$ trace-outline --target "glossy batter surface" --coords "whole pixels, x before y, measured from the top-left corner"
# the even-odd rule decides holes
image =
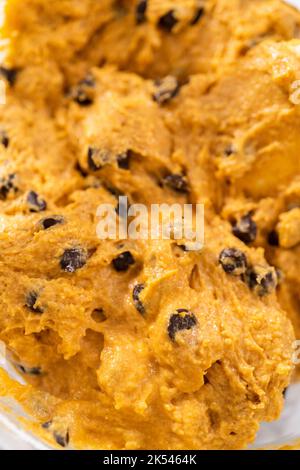
[[[299,107],[291,102],[292,85],[300,76],[299,12],[276,0],[149,1],[9,0],[6,4],[2,30],[4,59],[0,71],[7,84],[7,102],[0,115],[1,146],[0,153],[0,339],[5,343],[11,360],[29,385],[21,386],[1,372],[0,393],[18,399],[37,419],[33,429],[55,446],[83,449],[241,449],[254,440],[260,422],[277,419],[283,405],[283,392],[291,380],[294,331],[287,314],[300,332],[299,297],[300,164]],[[187,252],[182,241],[100,240],[97,236],[97,207],[101,204],[117,204],[117,195],[126,194],[132,204],[203,202],[206,208],[205,245],[200,252]]]

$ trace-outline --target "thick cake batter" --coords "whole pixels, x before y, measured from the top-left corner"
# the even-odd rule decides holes
[[[16,397],[35,418],[34,430],[57,447],[113,449],[241,449],[253,441],[260,422],[278,418],[283,404],[283,392],[291,380],[294,333],[288,316],[292,319],[296,332],[300,332],[299,264],[300,218],[299,108],[290,99],[293,83],[300,78],[300,13],[278,0],[184,0],[170,1],[8,0],[5,4],[3,29],[3,61],[0,72],[7,85],[7,100],[0,117],[0,222],[0,339],[6,344],[10,358],[29,385],[19,385],[1,372],[0,393]],[[170,203],[203,202],[206,208],[205,247],[199,252],[190,252],[174,241],[98,240],[96,208],[103,203],[116,204],[120,193],[128,196],[130,203]]]

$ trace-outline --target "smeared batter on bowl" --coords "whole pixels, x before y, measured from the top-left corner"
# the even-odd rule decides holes
[[[1,372],[1,394],[11,394],[36,417],[35,431],[57,446],[84,449],[241,449],[254,440],[260,422],[278,418],[283,404],[283,392],[291,380],[294,332],[286,313],[298,324],[299,186],[298,130],[299,110],[289,99],[292,83],[300,77],[299,13],[278,0],[158,1],[22,0],[23,16],[19,16],[20,0],[6,1],[2,34],[7,40],[0,72],[7,85],[7,101],[0,118],[0,199],[1,221],[0,244],[0,339],[6,344],[10,359],[29,385],[21,387]],[[98,204],[114,204],[119,218],[118,195],[127,195],[130,203],[206,203],[206,244],[200,252],[189,252],[183,242],[169,241],[99,240],[96,233]]]

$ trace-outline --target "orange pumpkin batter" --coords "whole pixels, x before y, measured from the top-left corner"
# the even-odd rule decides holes
[[[0,394],[14,396],[35,418],[34,431],[56,446],[86,449],[241,449],[254,440],[260,422],[278,418],[283,404],[283,392],[291,380],[294,333],[287,312],[299,332],[299,173],[299,108],[289,100],[293,83],[300,78],[300,13],[278,0],[147,0],[101,0],[7,0],[5,4],[2,32],[4,57],[0,72],[7,85],[7,102],[0,117],[0,339],[5,343],[11,361],[29,385],[22,386],[0,372]],[[206,206],[205,245],[200,252],[190,252],[175,241],[98,240],[96,208],[103,202],[117,205],[117,195],[126,194],[132,204],[203,202]]]

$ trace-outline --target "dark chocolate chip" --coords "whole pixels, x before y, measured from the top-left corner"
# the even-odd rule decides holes
[[[241,251],[235,248],[225,248],[220,254],[219,258],[219,262],[222,266],[223,270],[227,273],[235,276],[239,276],[245,273],[247,269],[247,259],[245,254]]]
[[[24,374],[35,376],[38,376],[42,374],[42,371],[40,367],[35,367],[29,368],[20,364],[17,364],[16,366],[19,371]]]
[[[51,427],[52,423],[51,419],[50,421],[48,421],[41,424],[43,425],[41,425],[43,429],[49,429]]]
[[[274,268],[257,266],[255,267],[251,266],[247,271],[245,275],[244,280],[247,284],[249,288],[255,292],[258,296],[263,297],[271,293],[276,289],[278,282],[277,276],[276,272]]]
[[[176,312],[172,314],[169,320],[168,329],[168,334],[171,340],[175,342],[175,337],[177,332],[184,330],[189,330],[196,326],[197,320],[193,313],[186,309],[178,309]]]
[[[119,190],[119,189],[112,186],[108,184],[104,184],[105,188],[109,193],[117,198],[124,195],[124,193]]]
[[[208,378],[207,375],[204,375],[203,377],[204,385],[206,385],[210,383]]]
[[[26,301],[25,306],[32,312],[37,314],[41,314],[45,311],[41,307],[36,305],[39,295],[36,291],[32,291],[28,293],[26,297]]]
[[[104,166],[112,164],[117,161],[117,166],[123,170],[129,170],[130,161],[132,154],[131,150],[127,150],[117,155],[113,155],[113,154],[110,150],[92,147],[89,147],[88,152],[88,165],[90,170],[94,171],[101,170]]]
[[[6,177],[0,178],[0,200],[6,200],[8,195],[12,191],[16,193],[18,190],[17,186],[15,184],[16,175],[14,174],[10,174]]]
[[[118,255],[112,262],[114,269],[118,272],[126,272],[129,268],[129,267],[135,263],[135,260],[132,254],[128,251],[127,251]]]
[[[167,103],[178,95],[180,91],[180,85],[176,77],[170,75],[163,78],[155,81],[154,83],[156,90],[152,97],[154,101],[161,105]]]
[[[95,171],[99,170],[105,166],[106,165],[112,162],[112,156],[111,152],[105,149],[95,148],[89,147],[88,152],[88,165],[90,169],[90,170]]]
[[[86,264],[87,260],[87,256],[85,252],[81,249],[79,248],[69,248],[71,249],[66,249],[62,256],[60,260],[60,265],[62,270],[69,273],[73,273],[80,269]]]
[[[11,86],[12,86],[15,84],[18,72],[18,69],[14,68],[9,68],[2,66],[0,66],[0,75],[4,77]]]
[[[286,387],[283,391],[283,395],[284,399],[286,399],[288,390],[288,387]]]
[[[63,224],[64,222],[64,218],[61,216],[53,216],[51,217],[45,218],[40,221],[40,224],[44,230],[46,230],[56,225]]]
[[[191,26],[196,25],[199,21],[204,15],[205,11],[204,7],[199,7],[196,12],[193,19],[192,18],[191,23],[190,21]]]
[[[35,192],[34,191],[30,191],[27,196],[27,203],[29,207],[30,212],[41,212],[47,209],[47,204],[45,200],[41,199],[39,195]]]
[[[90,73],[86,78],[78,83],[78,85],[74,87],[71,91],[71,96],[73,100],[81,106],[88,106],[92,105],[94,101],[95,87],[95,82],[94,78]]]
[[[81,166],[79,162],[77,162],[75,166],[75,170],[79,173],[80,173],[81,176],[85,178],[89,175],[88,174]]]
[[[187,252],[189,251],[186,245],[182,244],[176,246],[182,250],[182,251]]]
[[[157,24],[159,28],[164,30],[167,32],[171,32],[176,24],[178,23],[178,19],[176,18],[174,10],[170,10],[159,19]]]
[[[278,247],[279,245],[279,235],[277,231],[276,230],[272,230],[268,235],[268,244],[271,246]]]
[[[63,435],[55,431],[53,434],[54,438],[58,445],[59,445],[62,447],[67,447],[67,446],[69,443],[69,432],[67,431],[65,435]]]
[[[138,312],[142,314],[143,316],[145,313],[145,308],[139,296],[142,291],[144,290],[145,286],[144,284],[138,284],[134,287],[133,292],[133,298],[134,304]]]
[[[10,141],[10,140],[6,132],[5,131],[1,131],[0,134],[0,141],[4,148],[8,148]]]
[[[185,176],[180,174],[170,174],[164,178],[163,183],[170,188],[176,192],[185,194],[189,192],[189,185],[187,180]]]
[[[136,22],[137,24],[141,24],[145,22],[146,21],[146,17],[147,5],[148,1],[146,0],[139,0],[136,9]]]
[[[130,161],[132,154],[133,153],[129,150],[126,151],[118,155],[117,156],[117,161],[118,167],[125,170],[129,170],[130,165]]]
[[[243,216],[240,220],[233,225],[232,232],[235,236],[246,244],[249,244],[255,241],[257,234],[257,225],[253,220],[250,214],[246,214],[248,215]]]
[[[236,153],[235,147],[231,144],[227,146],[226,146],[224,150],[224,156],[227,157],[228,157]]]

